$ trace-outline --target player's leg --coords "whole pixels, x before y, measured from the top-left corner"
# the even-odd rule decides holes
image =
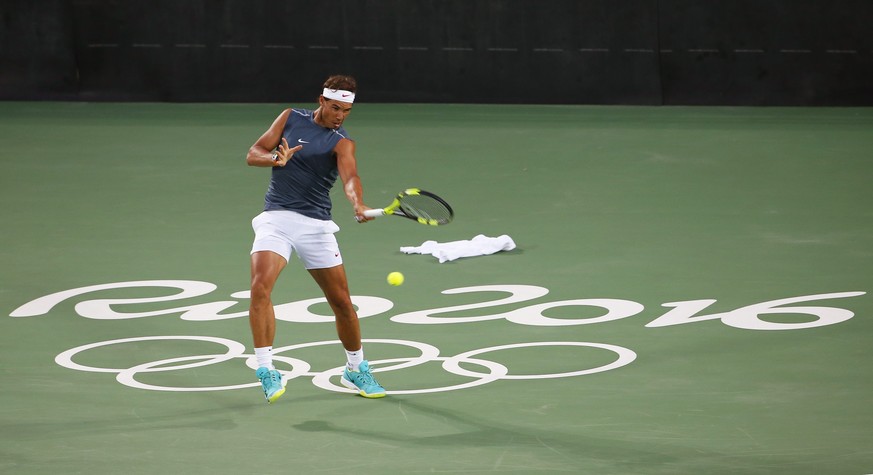
[[[287,262],[283,257],[271,251],[260,251],[251,253],[251,288],[249,318],[258,366],[256,374],[261,382],[265,397],[270,404],[283,395],[285,391],[281,375],[274,367],[272,363],[272,347],[275,334],[275,316],[271,296],[274,285]]]
[[[278,277],[290,258],[293,245],[289,236],[282,228],[283,224],[281,216],[266,210],[251,221],[255,236],[251,252],[251,284],[249,318],[258,366],[256,374],[261,382],[266,400],[271,403],[285,393],[281,375],[272,365],[272,347],[276,330],[275,317],[271,294]]]
[[[323,292],[335,316],[336,327],[338,335],[346,351],[347,363],[341,382],[351,389],[357,390],[360,395],[369,398],[377,398],[385,396],[385,389],[378,384],[370,371],[368,361],[363,359],[363,352],[360,325],[356,311],[351,301],[344,265],[340,264],[329,268],[308,269],[310,273]]]
[[[280,273],[286,265],[286,260],[281,256],[271,251],[259,251],[251,254],[251,286],[249,319],[255,348],[272,346],[275,335],[275,316],[271,296],[272,291]]]
[[[335,316],[335,322],[339,338],[347,351],[357,351],[362,349],[360,326],[356,311],[351,301],[346,276],[343,264],[334,267],[323,269],[309,269],[310,273],[323,292]]]

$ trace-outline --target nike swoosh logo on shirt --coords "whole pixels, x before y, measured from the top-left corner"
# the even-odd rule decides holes
[[[298,139],[298,142],[301,143],[307,144],[310,143],[310,142],[302,140],[303,139]]]

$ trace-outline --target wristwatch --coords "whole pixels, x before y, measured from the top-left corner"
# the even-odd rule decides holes
[[[278,161],[278,153],[276,152],[274,152],[271,157],[272,157],[273,162]]]

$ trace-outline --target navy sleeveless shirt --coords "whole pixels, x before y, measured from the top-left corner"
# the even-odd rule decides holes
[[[335,182],[338,175],[337,162],[333,149],[342,138],[349,138],[343,126],[336,130],[323,127],[314,122],[314,111],[303,109],[292,109],[286,122],[282,136],[287,140],[289,147],[302,146],[283,167],[273,167],[270,184],[265,197],[265,210],[290,210],[315,219],[330,220],[332,206],[329,193]]]

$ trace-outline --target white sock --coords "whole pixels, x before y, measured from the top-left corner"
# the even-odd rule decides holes
[[[274,370],[275,368],[272,362],[272,345],[267,347],[255,348],[255,353],[257,361],[258,367],[266,367],[271,370]]]
[[[363,347],[356,351],[350,351],[346,350],[347,360],[347,368],[351,371],[359,371],[359,365],[364,359]]]

